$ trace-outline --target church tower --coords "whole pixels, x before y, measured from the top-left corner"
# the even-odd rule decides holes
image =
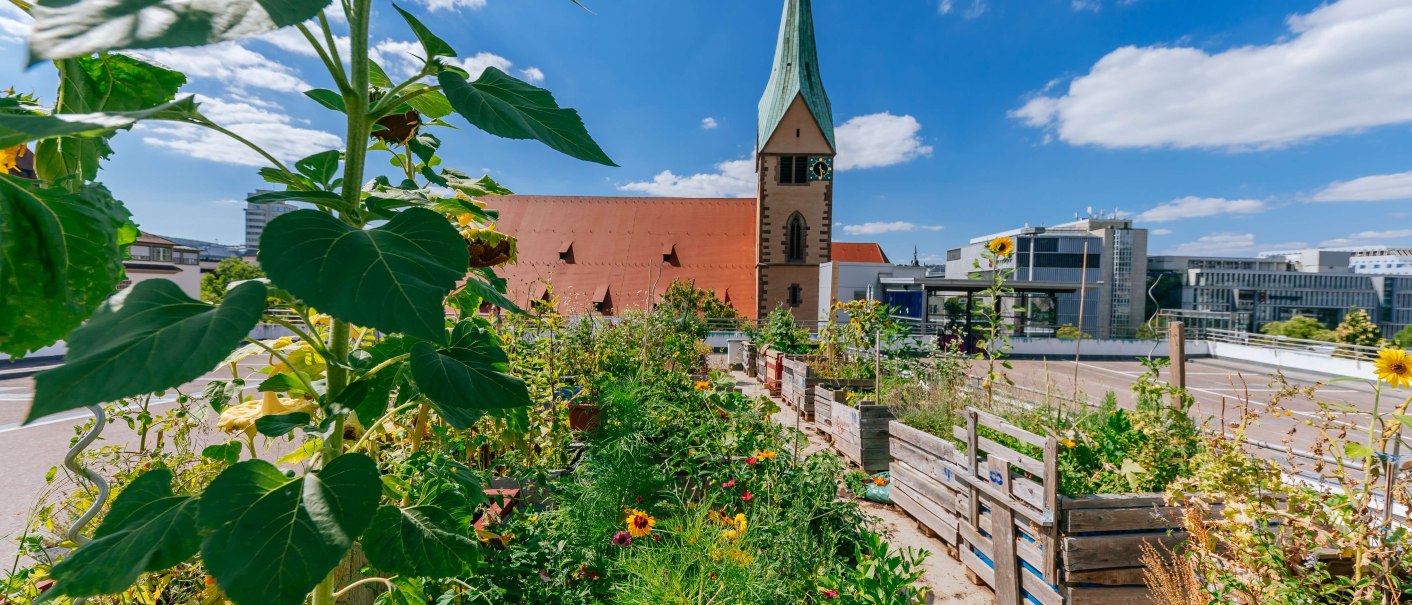
[[[815,44],[810,0],[785,0],[773,68],[760,103],[756,156],[757,182],[757,286],[758,316],[762,318],[779,306],[789,309],[797,320],[818,320],[820,292],[820,265],[831,260],[833,161],[836,150],[831,109],[820,75]]]

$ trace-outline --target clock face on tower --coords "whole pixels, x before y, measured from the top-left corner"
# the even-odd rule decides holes
[[[809,159],[809,181],[831,181],[833,170],[833,159],[826,157],[814,157]]]

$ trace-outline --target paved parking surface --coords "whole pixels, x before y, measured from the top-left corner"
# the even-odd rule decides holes
[[[1192,416],[1216,425],[1224,419],[1227,423],[1236,421],[1243,401],[1248,401],[1254,410],[1267,411],[1270,402],[1280,389],[1273,383],[1277,368],[1229,360],[1194,359],[1187,362],[1187,387],[1197,402]],[[1070,397],[1077,390],[1082,400],[1099,401],[1111,390],[1121,405],[1131,407],[1134,402],[1131,386],[1145,370],[1138,361],[1080,361],[1052,360],[1015,360],[1011,377],[1019,385]],[[1278,418],[1266,414],[1248,437],[1278,445],[1289,434],[1294,447],[1308,449],[1318,436],[1317,429],[1305,423],[1319,418],[1320,406],[1315,399],[1300,397],[1285,400],[1280,404],[1292,414]],[[1290,384],[1308,387],[1319,384],[1316,400],[1352,406],[1359,411],[1371,412],[1374,401],[1374,388],[1361,381],[1327,383],[1333,377],[1300,371],[1284,371],[1284,377]],[[1335,419],[1338,425],[1351,429],[1367,425],[1368,415],[1341,413]],[[1410,393],[1406,390],[1384,389],[1383,410],[1404,400]],[[1163,371],[1162,380],[1170,379],[1168,372]]]
[[[52,415],[25,426],[21,425],[32,400],[34,385],[33,377],[0,378],[0,459],[5,467],[0,476],[0,577],[10,572],[17,549],[15,542],[24,530],[29,516],[38,499],[49,489],[72,489],[75,485],[60,471],[53,487],[46,483],[45,476],[49,469],[60,465],[78,428],[93,417],[85,410],[76,410]],[[123,423],[109,424],[92,448],[113,444],[131,446],[137,443],[137,434]],[[197,448],[225,441],[226,436],[214,430],[216,415],[212,413],[204,430],[192,436]],[[183,393],[199,393],[211,380],[231,378],[228,369],[206,375],[179,388]],[[149,408],[154,414],[166,412],[175,405],[176,391],[153,401]],[[252,384],[246,393],[254,392],[252,373],[261,363],[241,364],[240,370]]]

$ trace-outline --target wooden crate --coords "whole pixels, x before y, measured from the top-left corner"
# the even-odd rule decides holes
[[[766,361],[764,379],[764,385],[771,396],[779,396],[781,392],[781,382],[783,366],[782,362],[783,354],[778,351],[770,350],[766,355]]]
[[[834,438],[833,447],[855,464],[870,473],[888,470],[890,464],[888,423],[895,418],[887,405],[876,405],[869,401],[862,401],[856,407],[835,403],[831,405],[831,416]]]
[[[814,413],[814,397],[813,388],[819,381],[809,364],[817,356],[789,355],[782,360],[781,397],[786,404],[807,415]]]
[[[825,432],[832,432],[832,405],[842,405],[844,390],[871,387],[875,384],[873,380],[849,379],[845,380],[841,379],[823,378],[813,387],[814,397],[815,423]]]
[[[959,558],[976,576],[996,590],[996,603],[1003,605],[1037,602],[1046,605],[1151,603],[1139,560],[1143,542],[1169,551],[1186,537],[1180,532],[1182,509],[1167,505],[1163,494],[1120,494],[1065,498],[1058,496],[1057,440],[1025,431],[1000,417],[968,408],[965,427],[953,427],[954,442],[920,431],[899,421],[890,423],[893,501],[956,550]],[[1042,451],[1042,461],[988,438],[999,433]]]
[[[758,376],[758,372],[760,368],[757,364],[758,360],[758,352],[754,343],[750,341],[746,341],[743,345],[744,354],[743,363],[743,370],[747,377],[754,378]]]

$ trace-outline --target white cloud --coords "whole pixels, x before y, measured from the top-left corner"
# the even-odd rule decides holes
[[[536,84],[543,82],[545,78],[544,73],[538,67],[530,67],[520,70],[521,75],[527,82]]]
[[[1379,231],[1375,230],[1364,231],[1351,234],[1345,238],[1328,239],[1319,244],[1323,247],[1345,247],[1375,244],[1388,240],[1392,240],[1412,238],[1412,229],[1395,229]]]
[[[1173,230],[1165,228],[1160,228],[1156,229],[1149,230],[1149,234],[1155,236],[1160,236],[1171,235],[1173,232]]]
[[[707,117],[702,119],[701,124],[701,128],[708,130],[714,129],[718,127],[717,121],[712,117]]]
[[[9,2],[0,3],[0,41],[7,42],[21,42],[27,39],[30,32],[32,20],[25,12]]]
[[[903,163],[932,153],[932,147],[926,145],[918,135],[921,125],[915,118],[909,115],[898,116],[885,112],[851,118],[834,129],[838,150],[836,170],[861,169],[888,166]]]
[[[1296,249],[1308,247],[1306,242],[1285,242],[1270,244],[1259,244],[1254,234],[1250,233],[1219,232],[1203,236],[1194,241],[1183,243],[1168,250],[1165,254],[1204,256],[1253,253],[1259,250]]]
[[[1231,200],[1222,198],[1205,198],[1193,196],[1187,196],[1164,203],[1135,216],[1133,220],[1141,222],[1161,222],[1192,218],[1222,215],[1247,215],[1259,213],[1268,209],[1268,205],[1262,201],[1250,199]]]
[[[876,235],[888,233],[907,232],[914,232],[919,230],[940,231],[944,226],[934,225],[923,225],[905,221],[899,221],[885,222],[879,221],[856,224],[838,224],[844,233],[851,235]]]
[[[483,8],[487,4],[487,0],[414,0],[432,11],[447,10],[458,10],[462,8],[475,9]]]
[[[638,192],[659,196],[686,197],[751,197],[756,195],[756,182],[754,158],[722,162],[716,165],[717,173],[703,173],[686,176],[679,176],[668,170],[658,174],[651,181],[633,182],[618,186],[621,190]]]
[[[512,62],[501,56],[487,52],[480,52],[472,56],[453,62],[467,71],[470,75],[469,79],[473,80],[479,77],[484,70],[490,67],[495,67],[503,71],[507,71],[511,68]]]
[[[1072,80],[1065,95],[1051,96],[1041,93],[1010,114],[1029,125],[1044,128],[1070,144],[1120,148],[1147,147],[1247,149],[1279,147],[1310,139],[1412,121],[1412,45],[1406,44],[1412,27],[1412,4],[1402,0],[1339,0],[1286,20],[1291,35],[1267,46],[1242,46],[1214,53],[1191,47],[1122,47],[1101,58],[1087,74]]]
[[[1076,11],[1083,11],[1096,13],[1101,11],[1102,7],[1102,4],[1100,0],[1071,0],[1071,8]]]
[[[1367,176],[1346,181],[1334,182],[1314,194],[1312,200],[1318,202],[1371,201],[1382,201],[1412,199],[1412,171],[1400,173]]]
[[[215,81],[232,90],[255,88],[284,92],[300,93],[313,87],[297,77],[295,69],[236,43],[229,42],[210,46],[145,51],[145,55],[162,64],[185,73],[191,78]]]
[[[324,150],[342,147],[341,137],[327,132],[300,127],[287,115],[248,103],[198,96],[203,113],[219,124],[255,143],[282,161],[289,162]],[[151,122],[139,124],[137,130],[143,133],[143,143],[176,151],[192,157],[224,163],[254,166],[268,166],[268,162],[258,154],[223,134],[193,125]]]
[[[933,148],[925,145],[917,134],[921,127],[913,116],[895,116],[886,112],[852,118],[835,129],[838,152],[834,167],[840,171],[888,166],[905,162],[931,153]],[[648,181],[631,182],[618,187],[622,190],[643,192],[653,195],[688,197],[745,197],[756,195],[756,178],[753,158],[716,163],[716,172],[687,175],[678,175],[668,170],[663,171]],[[715,119],[702,120],[702,128],[709,128]]]
[[[940,0],[938,7],[939,12],[944,15],[955,13],[965,19],[973,19],[979,17],[988,10],[988,6],[985,0]]]

